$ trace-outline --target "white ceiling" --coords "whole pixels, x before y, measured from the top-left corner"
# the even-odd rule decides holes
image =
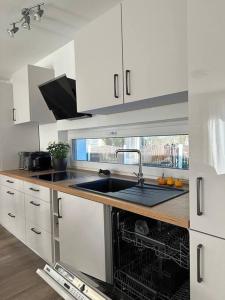
[[[6,80],[10,78],[13,73],[27,63],[34,63],[65,44],[74,38],[74,32],[80,28],[121,1],[119,0],[45,0],[41,1],[35,0],[0,0],[0,80]],[[45,2],[44,8],[45,10],[45,14],[41,22],[32,22],[32,30],[30,31],[21,28],[14,38],[10,38],[5,30],[9,27],[9,23],[19,19],[21,15],[21,8],[28,7],[41,2]]]

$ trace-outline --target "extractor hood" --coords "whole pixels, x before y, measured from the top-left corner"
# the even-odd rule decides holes
[[[90,114],[77,113],[76,85],[76,81],[69,78],[64,74],[64,75],[58,77],[51,80],[40,85],[39,86],[41,93],[48,107],[53,113],[57,121],[58,120],[67,119],[71,119],[87,117],[91,117]]]

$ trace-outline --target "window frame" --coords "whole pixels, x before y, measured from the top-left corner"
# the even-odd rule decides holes
[[[134,136],[156,136],[161,135],[165,136],[168,135],[189,134],[188,129],[188,122],[187,118],[170,121],[166,121],[156,122],[141,124],[113,127],[96,128],[79,130],[74,130],[68,131],[68,140],[71,147],[70,164],[71,167],[93,171],[95,171],[101,168],[104,169],[110,169],[112,173],[124,175],[132,175],[132,173],[137,171],[137,165],[128,165],[104,163],[85,161],[72,161],[72,140],[79,138],[96,138],[117,137],[121,136],[125,137]],[[155,178],[159,176],[163,173],[167,176],[173,176],[178,178],[189,179],[189,170],[155,167],[149,167],[143,166],[143,170],[145,178]]]
[[[104,138],[99,137],[97,138],[80,138],[72,139],[71,157],[72,161],[77,162],[85,162],[90,163],[95,161],[83,160],[85,159],[77,160],[73,159],[75,155],[76,157],[77,155],[77,149],[75,145],[74,141],[81,140],[89,140],[87,139],[94,140],[99,140]],[[105,139],[110,138],[139,138],[164,137],[169,137],[174,136],[172,137],[179,136],[190,136],[187,134],[175,134],[171,135],[167,134],[168,135],[160,135],[142,136],[129,136],[125,137],[119,136],[111,137],[113,136],[108,137],[104,137]],[[176,167],[172,167],[158,166],[146,166],[146,161],[145,163],[143,159],[143,166],[147,167],[148,168],[156,167],[157,168],[161,168],[165,169],[165,168],[169,169],[188,170],[189,168],[188,169],[184,169]],[[130,164],[115,162],[100,161],[95,163],[107,164],[106,163],[114,165],[115,164],[127,165],[131,165],[133,164]],[[139,163],[134,163],[133,165],[137,165]],[[123,145],[122,150],[124,146],[125,145]],[[137,149],[139,149],[138,147]]]

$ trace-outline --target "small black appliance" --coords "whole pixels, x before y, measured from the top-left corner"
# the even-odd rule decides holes
[[[49,153],[47,152],[31,152],[28,159],[28,163],[26,167],[26,170],[33,171],[42,171],[51,169],[51,157]]]

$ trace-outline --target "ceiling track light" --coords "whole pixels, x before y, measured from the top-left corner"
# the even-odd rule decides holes
[[[14,37],[14,35],[19,29],[16,25],[16,23],[12,23],[11,25],[13,26],[12,29],[7,29],[7,31],[10,37]]]
[[[44,12],[43,8],[41,7],[45,4],[43,3],[41,3],[39,4],[29,8],[23,8],[21,12],[22,16],[20,20],[17,21],[10,24],[12,27],[11,29],[7,29],[7,31],[10,37],[13,38],[15,33],[18,32],[19,28],[19,27],[16,26],[16,24],[20,24],[24,29],[31,30],[31,21],[32,17],[34,21],[40,21],[43,16]]]
[[[40,21],[44,13],[44,11],[41,7],[41,5],[38,5],[37,7],[37,11],[35,12],[33,16],[34,18],[34,20],[39,21]]]

